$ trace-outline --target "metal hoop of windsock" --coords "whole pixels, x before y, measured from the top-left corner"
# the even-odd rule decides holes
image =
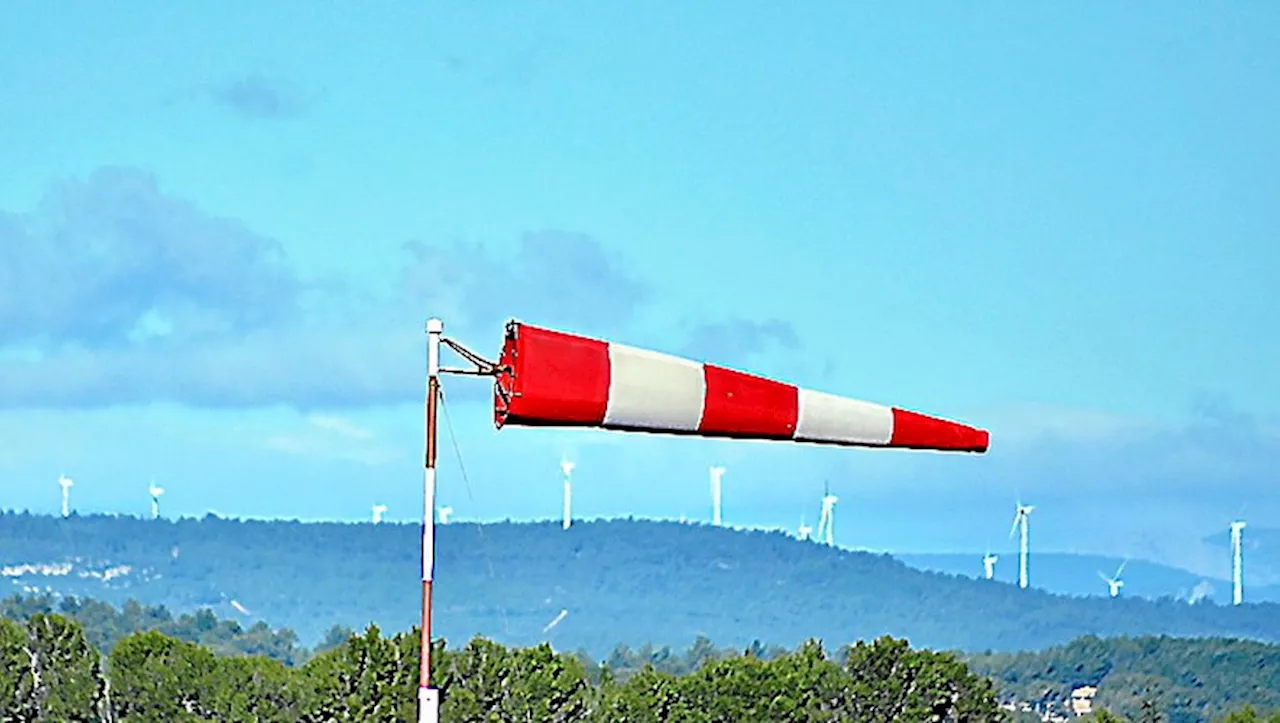
[[[788,383],[672,355],[512,321],[507,324],[499,361],[492,362],[444,336],[440,319],[427,321],[427,375],[425,411],[424,511],[422,549],[422,615],[418,723],[439,723],[439,692],[430,686],[432,600],[435,554],[436,432],[441,373],[494,377],[494,426],[559,427],[592,427],[618,431],[784,441],[833,445],[980,453],[988,451],[988,431],[912,411],[801,388]],[[442,368],[439,361],[442,343],[470,364],[470,368]]]

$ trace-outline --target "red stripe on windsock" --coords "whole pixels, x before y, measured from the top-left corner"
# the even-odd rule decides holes
[[[989,432],[957,423],[893,407],[893,434],[888,446],[909,448],[962,451],[986,452],[989,444]]]
[[[604,420],[609,398],[610,368],[608,344],[602,341],[526,325],[510,325],[499,364],[504,369],[498,377],[495,410],[495,422],[499,428],[505,424],[542,425],[600,425]]]
[[[698,432],[707,435],[790,439],[795,432],[798,419],[798,389],[792,385],[704,363],[706,386],[705,405]]]

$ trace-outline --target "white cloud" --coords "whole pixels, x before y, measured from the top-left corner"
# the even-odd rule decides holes
[[[399,450],[378,440],[374,432],[343,416],[314,414],[305,418],[305,426],[271,433],[259,438],[257,445],[279,453],[314,458],[351,461],[370,466],[386,464],[401,457]]]
[[[992,447],[1008,442],[1017,443],[1048,438],[1070,442],[1117,442],[1151,434],[1159,429],[1153,421],[1135,416],[1095,410],[1069,408],[1039,404],[1022,404],[997,410],[983,417],[992,433]]]
[[[367,440],[373,438],[373,433],[369,430],[356,424],[344,417],[333,415],[323,415],[317,414],[308,417],[308,422],[318,429],[330,431],[347,438]]]

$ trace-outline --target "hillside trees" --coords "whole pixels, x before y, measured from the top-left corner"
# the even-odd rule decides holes
[[[970,655],[966,662],[975,671],[994,680],[1002,694],[1037,703],[1066,700],[1073,688],[1086,685],[1098,686],[1096,703],[1130,720],[1141,720],[1153,710],[1163,712],[1170,723],[1208,720],[1227,713],[1225,702],[1249,702],[1264,710],[1280,710],[1280,647],[1244,640],[1222,639],[1190,639],[1159,636],[1100,638],[1087,635],[1068,644],[1033,653]]]
[[[909,649],[905,642],[886,638],[850,649],[843,662],[831,659],[816,641],[768,658],[753,654],[715,655],[705,647],[691,652],[702,664],[682,675],[659,671],[650,664],[621,681],[602,665],[597,684],[579,656],[556,652],[547,644],[516,650],[478,637],[462,648],[450,650],[439,640],[434,648],[436,683],[442,694],[442,720],[453,723],[499,720],[574,723],[633,721],[704,723],[774,721],[1004,720],[991,691],[951,655]],[[0,720],[115,721],[122,723],[191,723],[197,721],[312,723],[339,721],[389,723],[412,719],[416,704],[418,637],[415,630],[386,637],[374,625],[296,667],[259,655],[219,656],[206,647],[153,630],[126,634],[103,660],[75,621],[57,614],[35,613],[23,625],[0,620]],[[875,680],[888,674],[893,683],[882,687]]]
[[[79,623],[89,643],[100,651],[107,652],[119,641],[130,634],[155,630],[177,639],[202,645],[219,655],[262,655],[290,665],[304,662],[309,652],[299,644],[298,636],[290,629],[273,629],[261,620],[246,629],[233,620],[220,619],[208,608],[175,617],[163,606],[147,606],[130,599],[118,609],[106,602],[70,597],[55,599],[51,594],[27,596],[16,595],[0,600],[0,618],[23,622],[42,614],[58,613]],[[331,646],[345,639],[351,631],[335,627],[327,639]]]
[[[890,557],[801,542],[785,535],[670,522],[614,520],[581,522],[567,531],[547,523],[453,523],[439,527],[438,562],[440,619],[436,631],[451,639],[465,639],[477,632],[523,647],[544,640],[543,627],[564,608],[571,617],[551,633],[553,645],[603,659],[616,644],[685,647],[700,634],[741,651],[756,639],[793,648],[811,636],[838,643],[889,632],[931,649],[996,650],[1040,649],[1084,635],[1163,634],[1280,640],[1280,604],[1249,604],[1238,607],[1131,598],[1070,598],[996,582],[920,572]],[[419,526],[201,519],[158,520],[92,515],[65,518],[0,513],[0,564],[21,567],[72,567],[57,574],[23,573],[15,590],[28,586],[109,601],[122,607],[130,597],[179,614],[207,608],[248,628],[262,618],[297,631],[301,643],[315,645],[334,623],[361,631],[372,621],[387,629],[405,629],[418,621]],[[140,610],[110,634],[113,640],[151,625]],[[171,634],[210,646],[217,631],[198,631]],[[821,582],[824,593],[815,600],[793,594]],[[68,612],[81,621],[94,610]],[[129,569],[108,580],[103,571]],[[708,614],[733,608],[735,615]]]

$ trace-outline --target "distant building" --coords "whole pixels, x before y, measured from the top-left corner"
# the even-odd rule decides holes
[[[1097,687],[1086,685],[1073,689],[1071,695],[1071,709],[1076,717],[1092,714],[1093,710],[1093,699],[1097,692]]]

